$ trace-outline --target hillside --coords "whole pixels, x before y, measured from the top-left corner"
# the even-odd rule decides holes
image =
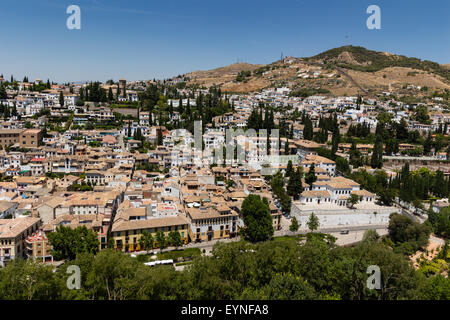
[[[185,77],[189,78],[189,83],[194,84],[201,84],[207,87],[214,85],[222,85],[234,80],[240,71],[253,71],[261,67],[263,65],[257,65],[245,63],[236,63],[223,67],[217,68],[212,70],[204,71],[197,71],[186,74]]]
[[[307,59],[309,61],[320,61],[331,66],[337,66],[360,71],[373,72],[379,71],[385,68],[392,67],[403,67],[432,72],[450,81],[450,70],[435,62],[384,52],[379,52],[366,49],[362,47],[354,46],[344,46],[329,50]]]
[[[397,94],[412,95],[418,95],[423,94],[418,89],[424,87],[432,88],[433,90],[450,89],[450,65],[443,65],[430,61],[407,57],[386,52],[378,52],[355,46],[345,46],[329,50],[308,58],[298,58],[288,57],[267,65],[258,65],[243,63],[236,64],[207,71],[197,71],[184,75],[189,79],[188,84],[206,87],[217,85],[227,92],[250,92],[273,86],[287,86],[292,88],[301,95],[319,94],[350,95],[363,94],[372,95],[387,91]]]

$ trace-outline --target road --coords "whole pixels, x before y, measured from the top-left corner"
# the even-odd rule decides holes
[[[319,228],[318,232],[329,233],[337,238],[336,245],[346,245],[354,243],[362,240],[363,235],[366,230],[371,229],[375,229],[379,235],[383,235],[387,233],[387,225],[367,225],[365,226],[340,227],[326,228]],[[213,246],[217,243],[227,243],[240,241],[240,237],[234,237],[236,238],[211,241],[207,241],[198,243],[189,243],[181,248],[198,248],[202,250],[205,250],[205,254],[208,255],[211,253]],[[279,230],[275,231],[274,236],[290,236],[298,234],[306,234],[311,231],[306,229],[302,229],[294,233],[290,231],[286,230]],[[343,229],[349,230],[349,233],[344,235],[340,233]],[[168,248],[163,251],[168,251],[175,248]]]
[[[415,214],[410,210],[401,205],[396,202],[394,202],[394,206],[398,208],[400,213],[410,218],[414,221],[418,223],[423,223],[425,222],[427,218],[422,216],[419,216]]]

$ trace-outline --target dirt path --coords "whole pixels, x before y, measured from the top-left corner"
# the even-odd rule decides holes
[[[419,268],[419,265],[416,260],[420,257],[422,253],[424,254],[425,258],[429,261],[430,261],[437,256],[439,250],[435,250],[441,248],[445,243],[445,241],[432,235],[431,234],[429,241],[429,243],[427,247],[425,252],[423,251],[418,251],[410,258],[413,263],[415,268]],[[428,251],[428,254],[426,254],[426,251]]]

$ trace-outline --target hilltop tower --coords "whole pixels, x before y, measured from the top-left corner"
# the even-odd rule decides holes
[[[119,86],[121,90],[121,91],[123,94],[123,96],[125,96],[126,88],[126,79],[120,79],[119,82]]]

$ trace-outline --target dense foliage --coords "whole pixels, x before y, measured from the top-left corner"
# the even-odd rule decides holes
[[[362,188],[375,193],[380,196],[380,201],[389,206],[396,195],[403,201],[412,202],[416,200],[427,200],[433,197],[446,198],[450,195],[450,179],[445,177],[442,171],[438,170],[433,172],[426,168],[422,168],[414,171],[409,171],[409,165],[407,162],[395,177],[389,178],[385,171],[381,170],[377,170],[372,174],[364,170],[354,171],[349,177],[360,184]]]
[[[439,236],[443,237],[447,239],[450,239],[450,207],[449,207],[441,209],[438,213],[433,210],[428,211],[428,223],[431,227],[434,233]]]
[[[62,225],[57,227],[56,231],[48,234],[48,238],[51,246],[52,246],[52,254],[56,260],[60,260],[67,259],[71,260],[75,259],[76,255],[85,252],[96,254],[99,250],[99,242],[96,233],[91,229],[89,229],[84,226],[73,229]]]
[[[431,230],[427,225],[414,222],[409,217],[396,213],[391,215],[388,228],[389,232],[389,236],[394,245],[394,249],[398,252],[410,255],[417,251],[417,250],[426,248]]]
[[[0,270],[0,299],[118,299],[290,299],[384,299],[388,300],[405,299],[450,299],[449,279],[441,276],[426,277],[423,273],[414,270],[406,258],[370,237],[354,247],[338,247],[319,234],[311,234],[304,243],[294,236],[283,241],[268,241],[255,244],[244,242],[215,245],[211,256],[197,257],[191,265],[185,267],[185,271],[176,271],[170,266],[147,267],[136,259],[122,253],[107,249],[94,256],[88,253],[78,254],[76,259],[61,266],[56,273],[52,272],[52,268],[32,261],[16,260]],[[81,290],[67,290],[66,282],[69,276],[66,272],[69,265],[78,265],[81,270]],[[381,271],[381,290],[371,290],[366,287],[367,269],[371,265],[378,265]]]
[[[245,239],[253,242],[264,241],[270,239],[273,235],[273,226],[272,217],[270,213],[269,206],[268,202],[266,198],[261,199],[260,195],[255,195],[249,194],[242,204],[241,212],[245,226],[242,231]]]

